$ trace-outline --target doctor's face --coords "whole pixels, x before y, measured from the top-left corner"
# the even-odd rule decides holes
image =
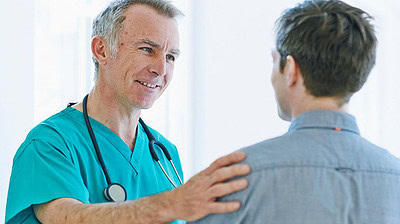
[[[150,108],[158,97],[162,94],[169,84],[172,78],[175,61],[179,55],[179,35],[176,20],[159,14],[153,9],[144,5],[132,5],[126,10],[124,14],[126,18],[122,23],[123,27],[120,32],[117,54],[115,58],[110,58],[106,66],[106,84],[116,96],[121,103],[138,109],[143,109]]]
[[[288,88],[285,84],[285,79],[280,67],[280,61],[281,57],[279,53],[275,48],[271,53],[273,60],[273,67],[271,75],[271,82],[274,89],[276,102],[277,102],[278,110],[279,117],[284,120],[289,121],[291,120],[290,115],[290,111],[288,95]]]

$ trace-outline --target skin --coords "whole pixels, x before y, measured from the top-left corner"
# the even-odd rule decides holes
[[[132,149],[134,149],[137,123],[142,109],[150,108],[167,87],[171,80],[174,66],[174,60],[179,56],[179,37],[176,21],[161,15],[146,5],[132,5],[123,13],[126,17],[120,35],[117,57],[112,57],[106,41],[101,37],[94,37],[92,41],[92,52],[99,63],[99,74],[94,87],[88,97],[88,115],[105,125],[121,137],[124,142]],[[245,159],[245,154],[241,152],[236,152],[220,158],[214,162],[206,169],[193,177],[185,184],[173,190],[131,201],[116,203],[85,204],[75,199],[69,198],[61,198],[42,204],[33,206],[37,218],[43,223],[167,223],[178,219],[192,221],[199,219],[211,213],[219,213],[232,212],[240,208],[240,202],[215,202],[216,198],[244,189],[248,183],[246,179],[238,179],[234,181],[224,182],[232,177],[245,175],[250,173],[249,165],[235,164]],[[139,81],[157,85],[155,88],[144,87]],[[82,112],[82,103],[73,107]]]
[[[304,79],[298,64],[292,56],[287,56],[286,61],[287,61],[282,71],[280,68],[280,60],[281,56],[275,48],[271,53],[273,60],[273,68],[271,74],[271,82],[274,89],[276,101],[278,105],[278,115],[284,120],[291,121],[302,113],[313,110],[331,110],[341,112],[348,112],[348,104],[341,105],[339,101],[336,97],[316,97],[310,94],[304,84]]]

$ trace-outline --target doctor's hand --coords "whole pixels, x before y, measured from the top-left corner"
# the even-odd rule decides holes
[[[221,213],[232,212],[240,208],[240,201],[222,202],[217,202],[215,198],[224,196],[241,190],[247,187],[248,183],[246,179],[242,178],[227,182],[224,182],[231,178],[248,174],[250,171],[250,167],[245,164],[235,164],[245,159],[245,152],[235,152],[218,159],[214,162],[206,169],[191,178],[188,182],[171,192],[171,200],[173,203],[170,207],[177,218],[188,221],[192,221],[197,220],[211,213]]]

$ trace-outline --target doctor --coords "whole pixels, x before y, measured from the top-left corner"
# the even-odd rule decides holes
[[[162,0],[125,0],[112,2],[93,22],[93,36],[91,47],[96,69],[96,80],[95,85],[84,102],[67,108],[44,121],[32,130],[15,155],[9,189],[6,211],[6,223],[159,223],[192,221],[213,213],[232,212],[240,207],[239,202],[216,202],[214,198],[244,189],[248,182],[242,178],[229,182],[223,182],[233,177],[247,174],[250,168],[246,165],[230,165],[244,159],[244,153],[236,153],[220,158],[209,167],[181,186],[179,178],[183,180],[182,170],[178,154],[175,146],[153,129],[148,130],[158,142],[165,146],[175,167],[168,160],[166,156],[158,146],[154,148],[159,164],[155,160],[149,149],[149,135],[145,131],[147,125],[139,123],[140,110],[150,108],[158,97],[162,94],[171,81],[175,62],[179,55],[179,38],[176,17],[181,14],[173,5]],[[85,113],[89,116],[85,122]]]

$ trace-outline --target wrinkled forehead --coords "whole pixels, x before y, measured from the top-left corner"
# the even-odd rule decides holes
[[[123,22],[123,27],[121,31],[121,37],[125,36],[127,38],[148,38],[158,42],[161,44],[167,41],[170,46],[176,49],[179,45],[179,34],[178,25],[176,19],[165,16],[160,14],[155,10],[148,6],[136,4],[131,6],[125,11],[123,15],[125,18]]]

